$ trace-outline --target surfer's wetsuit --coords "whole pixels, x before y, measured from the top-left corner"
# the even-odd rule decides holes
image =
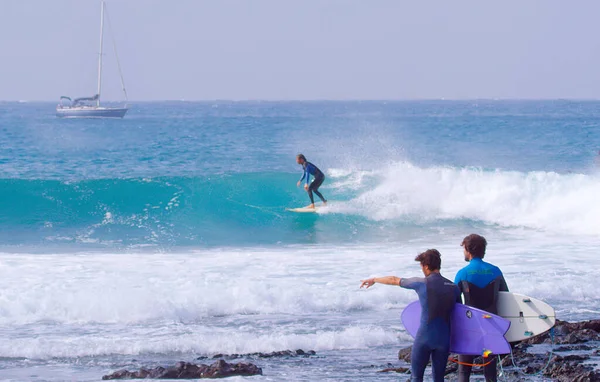
[[[451,314],[456,302],[460,302],[460,291],[456,285],[436,272],[431,274],[425,278],[411,278],[401,279],[400,286],[409,289],[413,289],[417,292],[422,309],[420,325],[412,349],[411,358],[412,382],[423,382],[423,375],[426,367],[431,357],[433,378],[434,382],[443,382],[449,353],[450,339],[450,322]]]
[[[314,204],[313,192],[325,203],[326,201],[322,194],[317,190],[321,186],[325,179],[325,176],[323,172],[313,164],[305,160],[303,167],[304,172],[302,177],[299,182],[306,180],[306,184],[309,186],[307,191],[312,204]],[[313,175],[314,179],[311,183],[310,181],[310,176]]]
[[[458,272],[456,276],[455,281],[465,298],[465,304],[477,308],[496,314],[497,312],[498,291],[508,291],[507,285],[502,273],[499,268],[486,262],[479,258],[472,258],[469,264]],[[484,367],[484,375],[487,382],[497,382],[497,358],[494,356],[490,363]],[[472,367],[470,366],[459,364],[458,382],[469,382]],[[468,364],[472,364],[475,356],[459,355],[459,362]]]

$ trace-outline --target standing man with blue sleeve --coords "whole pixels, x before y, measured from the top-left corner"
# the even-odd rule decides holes
[[[303,174],[302,178],[298,181],[297,186],[301,186],[300,185],[304,179],[306,182],[303,188],[308,192],[311,203],[308,207],[314,209],[315,207],[314,201],[313,192],[321,199],[324,205],[328,204],[323,195],[317,190],[321,186],[325,179],[325,176],[323,172],[313,164],[307,161],[306,157],[302,154],[297,154],[296,160],[298,164],[302,165],[303,169]],[[310,183],[310,178],[311,174],[315,179]]]
[[[471,234],[463,239],[461,245],[464,250],[464,258],[469,264],[458,272],[455,279],[455,283],[459,288],[464,298],[464,304],[487,311],[494,314],[498,312],[497,308],[498,292],[503,291],[508,291],[507,285],[501,270],[497,267],[487,262],[483,261],[487,245],[486,239],[482,236],[475,234]],[[459,355],[459,365],[458,382],[469,382],[472,367],[467,365],[472,364],[475,356]],[[492,362],[484,367],[484,374],[486,382],[497,382],[497,359],[494,357]]]
[[[416,335],[411,354],[411,381],[416,382],[422,382],[426,367],[431,358],[433,379],[434,382],[443,382],[449,353],[450,339],[450,321],[451,315],[457,301],[460,301],[460,293],[458,287],[440,274],[441,258],[440,252],[432,248],[416,256],[415,261],[420,262],[425,277],[403,278],[392,276],[363,280],[361,286],[368,288],[376,283],[399,286],[408,289],[413,289],[418,295],[422,310],[420,325]]]

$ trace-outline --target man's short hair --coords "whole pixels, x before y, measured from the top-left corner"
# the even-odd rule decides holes
[[[299,153],[301,154],[297,154],[297,158],[301,159],[305,161],[306,161],[306,158],[303,154]]]
[[[476,234],[467,235],[463,240],[461,244],[465,249],[469,253],[475,258],[483,259],[485,255],[487,245],[487,241],[483,236]]]
[[[427,266],[430,271],[440,270],[441,266],[441,255],[439,251],[435,249],[429,249],[424,252],[419,254],[414,260],[418,262],[423,266]]]

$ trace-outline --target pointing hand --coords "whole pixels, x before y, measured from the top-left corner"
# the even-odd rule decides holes
[[[367,289],[375,284],[375,279],[373,278],[365,280],[361,280],[362,284],[361,284],[360,288],[364,288],[363,287],[367,288]]]

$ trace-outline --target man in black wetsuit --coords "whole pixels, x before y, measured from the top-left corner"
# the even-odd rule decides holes
[[[497,315],[497,308],[498,292],[503,291],[509,291],[506,282],[500,269],[492,264],[483,261],[485,254],[487,243],[486,239],[482,236],[475,234],[471,234],[463,239],[461,245],[464,249],[464,258],[469,264],[458,272],[454,281],[464,296],[466,305],[472,306]],[[475,356],[459,355],[459,363],[458,382],[469,382],[471,371],[471,365]],[[489,365],[484,366],[484,375],[486,382],[497,382],[497,359],[494,357]]]
[[[306,182],[303,188],[308,192],[311,203],[307,208],[315,208],[313,193],[314,192],[322,201],[325,205],[327,202],[323,196],[317,189],[321,186],[325,179],[325,176],[323,172],[313,164],[307,161],[305,156],[302,154],[297,154],[296,160],[298,164],[302,165],[303,169],[303,174],[302,178],[297,182],[298,188],[304,179]],[[315,179],[310,183],[310,178],[311,174]]]
[[[448,360],[450,341],[450,317],[456,303],[460,301],[460,293],[458,287],[440,274],[441,262],[441,255],[436,249],[429,249],[415,258],[421,265],[425,277],[401,278],[394,276],[367,279],[362,281],[361,287],[369,288],[376,283],[398,286],[417,291],[422,311],[420,324],[411,353],[411,382],[422,382],[426,367],[431,358],[432,368],[432,381],[437,382],[443,382],[446,366]]]

